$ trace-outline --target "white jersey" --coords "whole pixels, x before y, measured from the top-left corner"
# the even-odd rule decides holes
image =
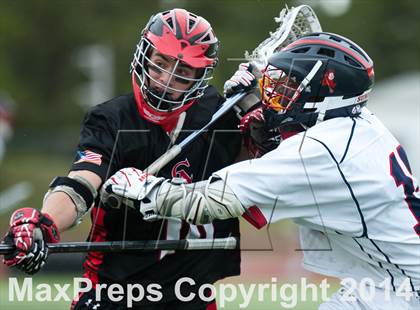
[[[368,109],[363,108],[360,118],[335,118],[321,123],[282,142],[278,148],[259,159],[241,162],[214,173],[226,181],[244,207],[258,206],[269,223],[290,217],[300,226],[301,244],[304,254],[304,266],[312,271],[341,278],[350,277],[358,281],[368,276],[377,284],[389,278],[393,290],[408,282],[410,291],[420,291],[420,198],[417,182],[411,174],[407,158],[399,143],[377,118]]]

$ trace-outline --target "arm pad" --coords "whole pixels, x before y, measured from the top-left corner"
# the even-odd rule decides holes
[[[228,185],[222,179],[210,178],[212,179],[190,184],[178,184],[168,181],[164,182],[157,190],[156,199],[156,206],[159,214],[165,217],[174,217],[182,219],[194,224],[204,224],[212,222],[215,219],[225,219],[239,217],[245,210]]]
[[[57,192],[64,192],[70,197],[74,204],[76,209],[77,215],[76,219],[72,226],[79,224],[84,216],[93,204],[97,195],[97,192],[93,185],[87,180],[80,176],[75,176],[71,177],[57,177],[53,180],[49,186],[50,187],[48,191],[44,197],[44,203],[50,194]]]

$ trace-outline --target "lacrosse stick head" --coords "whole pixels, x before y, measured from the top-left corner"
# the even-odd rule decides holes
[[[247,51],[244,56],[248,61],[253,62],[260,71],[265,68],[268,62],[268,58],[274,53],[280,50],[296,40],[303,35],[316,32],[323,32],[317,16],[311,7],[307,5],[301,5],[297,7],[288,8],[287,6],[280,12],[279,16],[274,18],[275,22],[279,24],[278,28],[274,32],[270,32],[270,37],[260,43],[258,47],[254,49],[250,55]]]

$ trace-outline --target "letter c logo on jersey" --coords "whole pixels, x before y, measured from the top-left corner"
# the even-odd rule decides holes
[[[181,161],[174,165],[171,172],[171,176],[174,178],[182,178],[188,183],[192,183],[192,177],[181,167],[190,167],[190,164],[187,158],[185,160]]]

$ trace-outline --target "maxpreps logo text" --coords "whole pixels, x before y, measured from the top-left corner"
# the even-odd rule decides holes
[[[197,297],[206,302],[210,302],[217,298],[219,308],[223,308],[228,304],[234,302],[242,309],[247,308],[251,302],[257,300],[261,302],[267,299],[280,305],[285,308],[294,308],[299,301],[306,301],[306,296],[311,296],[311,301],[328,301],[327,291],[330,286],[326,278],[318,284],[309,283],[306,278],[301,278],[299,284],[277,283],[277,278],[273,277],[270,283],[251,283],[247,284],[239,283],[234,284],[228,283],[220,283],[217,287],[212,284],[203,284],[198,286],[192,278],[182,277],[176,283],[174,289],[175,297],[181,301],[188,302]],[[9,281],[9,289],[8,296],[9,302],[19,301],[52,302],[65,301],[70,302],[81,294],[92,290],[93,286],[91,281],[86,278],[74,278],[72,284],[50,284],[45,283],[35,284],[32,278],[19,279],[12,277]],[[145,287],[139,284],[130,284],[124,285],[116,284],[98,284],[95,288],[95,301],[100,302],[102,296],[106,295],[111,302],[125,303],[128,309],[140,301],[159,302],[164,298],[161,284],[150,284]]]

